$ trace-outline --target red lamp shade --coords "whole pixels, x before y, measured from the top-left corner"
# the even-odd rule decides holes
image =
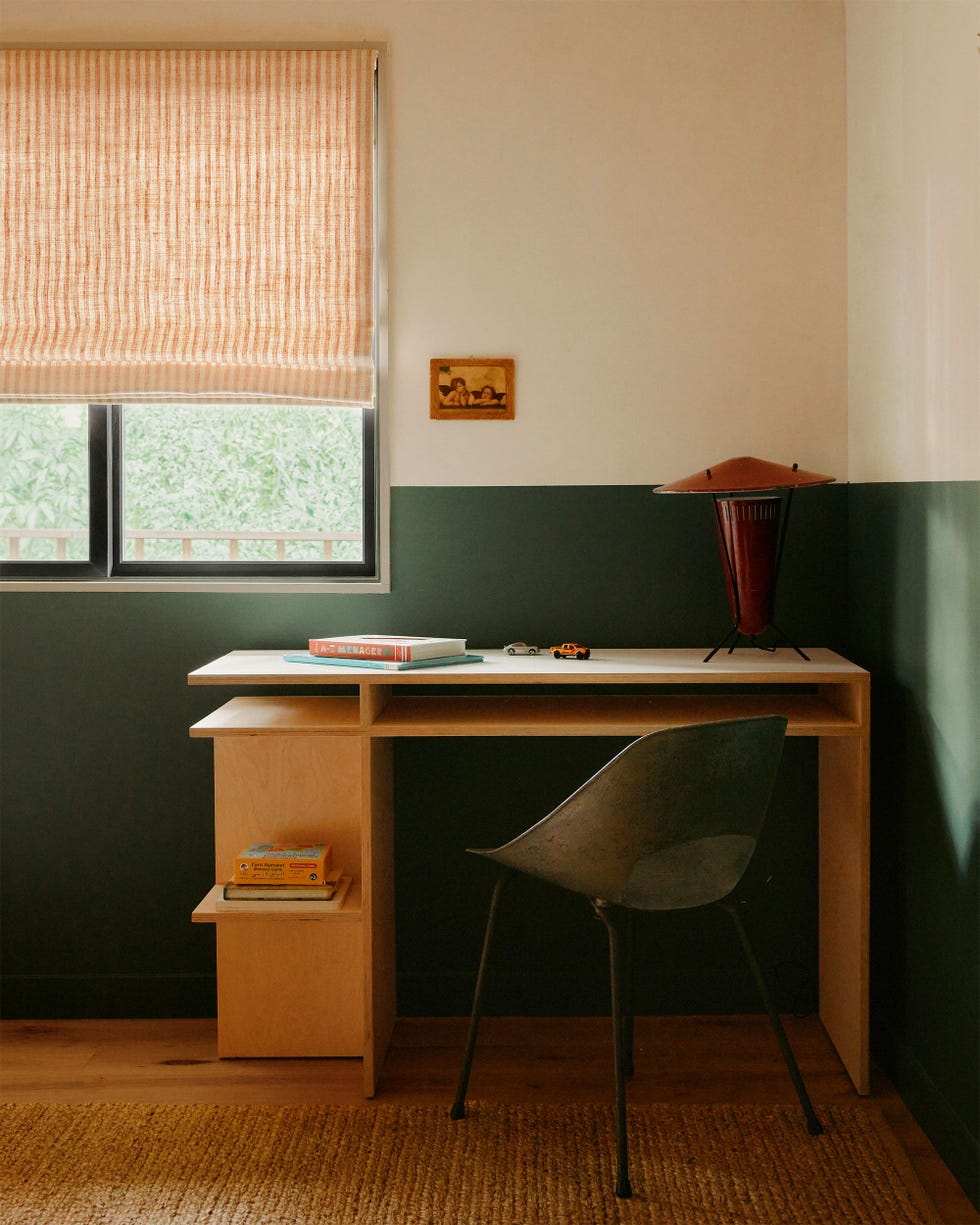
[[[791,467],[751,457],[740,457],[724,461],[674,482],[656,487],[655,493],[737,493],[779,489],[793,489],[811,485],[834,482],[834,477],[801,470],[795,464]]]
[[[733,625],[725,639],[706,656],[707,662],[725,642],[732,640],[729,653],[740,635],[753,639],[773,624],[775,589],[792,492],[799,487],[832,482],[835,478],[750,457],[738,457],[697,472],[683,479],[654,488],[654,493],[709,493],[713,495],[719,543],[725,565],[725,578]],[[769,490],[788,490],[786,515],[781,515],[783,498],[777,494],[765,497],[728,496]],[[808,658],[797,646],[796,653]]]
[[[777,497],[764,498],[728,498],[718,501],[718,519],[719,545],[728,562],[725,568],[726,584],[734,628],[742,635],[757,636],[772,623],[773,613],[781,502]]]

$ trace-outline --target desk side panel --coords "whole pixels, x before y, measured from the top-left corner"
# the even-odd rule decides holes
[[[859,1093],[870,1093],[869,1019],[870,863],[869,689],[867,685],[841,687],[839,698],[861,725],[861,733],[856,737],[821,739],[819,751],[819,815],[820,1016]]]
[[[361,871],[360,821],[361,817],[360,740],[348,736],[265,734],[221,737],[214,740],[215,770],[215,852],[216,884],[230,879],[236,858],[243,848],[257,841],[326,841],[332,843],[334,863],[357,877]]]
[[[361,1057],[363,1049],[363,991],[362,936],[360,923],[330,923],[316,920],[266,921],[258,918],[217,924],[218,1050],[219,1058]]]

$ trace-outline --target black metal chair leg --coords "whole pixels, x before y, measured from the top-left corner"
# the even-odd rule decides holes
[[[465,1117],[465,1100],[482,1010],[488,960],[503,888],[513,874],[511,870],[505,869],[498,878],[491,897],[473,1000],[469,1030],[455,1099],[450,1112],[451,1118],[458,1120]]]
[[[610,965],[610,986],[614,1050],[617,1144],[617,1175],[615,1194],[621,1198],[631,1198],[632,1190],[628,1172],[624,1044],[624,989],[620,934],[615,920],[610,913],[610,907],[597,899],[593,899],[593,906],[597,915],[606,927],[609,943]]]
[[[823,1134],[824,1129],[814,1109],[780,1019],[774,1007],[765,979],[750,943],[743,923],[735,907],[727,903],[722,903],[722,908],[728,912],[732,919],[761,998],[767,1012],[805,1117],[809,1134],[814,1135]]]
[[[628,909],[625,913],[625,920],[622,945],[623,949],[623,999],[622,1014],[623,1036],[623,1064],[625,1078],[632,1078],[635,1072],[634,1057],[634,1026],[635,960],[634,956],[635,940],[635,912]]]

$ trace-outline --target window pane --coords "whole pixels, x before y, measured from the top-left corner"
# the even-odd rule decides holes
[[[85,404],[27,404],[5,403],[0,404],[0,559],[7,561],[87,561],[89,557],[89,497],[88,410]]]
[[[358,561],[363,559],[363,461],[361,409],[330,407],[191,405],[126,405],[123,414],[123,559],[127,562],[201,561],[286,562]]]

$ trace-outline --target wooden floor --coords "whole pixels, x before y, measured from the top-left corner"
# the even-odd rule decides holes
[[[208,1020],[79,1021],[4,1022],[0,1030],[0,1100],[5,1102],[300,1103],[343,1104],[361,1102],[359,1060],[217,1060],[215,1053],[215,1022]],[[629,1086],[629,1102],[776,1103],[796,1101],[765,1017],[638,1018],[636,1029],[637,1074]],[[609,1021],[602,1018],[486,1018],[482,1026],[468,1096],[490,1101],[555,1103],[612,1100]],[[937,1207],[936,1225],[976,1225],[980,1218],[892,1088],[880,1074],[874,1077],[871,1097],[857,1096],[818,1020],[786,1018],[787,1031],[815,1105],[865,1104],[882,1112],[902,1144],[919,1179]],[[465,1021],[453,1018],[399,1020],[375,1102],[451,1103],[465,1034]]]

